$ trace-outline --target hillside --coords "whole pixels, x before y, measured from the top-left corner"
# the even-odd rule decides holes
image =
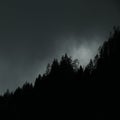
[[[119,54],[120,44],[120,31],[118,27],[117,28],[115,27],[113,32],[110,36],[108,40],[104,42],[104,43],[99,49],[98,53],[93,60],[90,60],[89,64],[84,68],[80,65],[79,67],[78,65],[78,61],[73,59],[66,54],[62,56],[60,62],[56,59],[53,60],[52,64],[48,64],[48,66],[46,70],[46,72],[43,76],[39,75],[36,79],[34,85],[33,85],[29,83],[25,83],[22,88],[18,88],[12,93],[11,94],[8,90],[3,96],[0,97],[0,108],[3,114],[4,115],[5,114],[9,116],[3,116],[5,117],[11,117],[19,119],[28,118],[35,116],[39,116],[39,117],[43,116],[45,117],[50,115],[51,116],[55,114],[62,114],[62,112],[67,115],[66,111],[73,110],[75,106],[78,108],[80,107],[81,110],[88,109],[99,110],[108,109],[108,106],[109,102],[107,102],[108,98],[107,97],[114,95],[115,99],[116,98],[115,94],[116,95],[119,88],[119,64],[120,58]],[[86,119],[91,118],[95,119],[95,113],[91,112],[86,113],[84,112],[80,114],[82,118]],[[106,103],[106,108],[105,106]],[[56,112],[59,111],[58,113]]]

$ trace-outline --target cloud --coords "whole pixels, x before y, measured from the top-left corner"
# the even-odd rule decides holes
[[[46,64],[52,61],[53,58],[59,57],[66,52],[71,55],[75,58],[79,58],[83,64],[87,63],[89,58],[93,57],[96,52],[97,47],[105,40],[108,38],[109,31],[112,29],[113,25],[119,25],[120,17],[119,0],[97,0],[99,1],[94,0],[88,1],[90,0],[63,0],[59,1],[53,0],[46,0],[42,1],[38,0],[23,0],[17,1],[13,0],[11,1],[7,0],[1,2],[0,7],[0,18],[1,16],[0,23],[0,92],[4,92],[7,88],[12,89],[16,88],[19,85],[23,84],[26,80],[32,82],[34,81],[38,73],[45,71]]]

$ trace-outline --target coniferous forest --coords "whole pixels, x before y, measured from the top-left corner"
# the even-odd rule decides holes
[[[43,75],[39,75],[35,80],[34,85],[30,83],[25,83],[22,87],[18,87],[14,92],[10,92],[7,90],[5,94],[0,96],[0,107],[1,111],[0,116],[10,119],[10,118],[17,119],[28,119],[32,117],[38,117],[38,119],[47,118],[51,118],[61,119],[65,118],[65,119],[69,117],[73,119],[78,116],[82,120],[93,119],[97,119],[96,112],[91,111],[102,111],[109,110],[116,106],[117,108],[117,104],[119,96],[119,66],[120,58],[119,54],[120,48],[120,32],[119,27],[114,27],[113,31],[110,35],[108,40],[104,42],[104,43],[98,50],[98,52],[94,58],[90,60],[89,64],[85,68],[78,64],[78,60],[72,60],[72,58],[66,54],[62,56],[60,62],[58,59],[54,59],[52,63],[47,65],[46,71]],[[109,115],[111,119],[113,116],[115,120],[115,114]],[[105,118],[99,119],[97,120],[101,120]]]

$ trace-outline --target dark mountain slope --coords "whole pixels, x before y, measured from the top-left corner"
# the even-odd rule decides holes
[[[108,41],[104,42],[103,46],[99,50],[98,54],[95,56],[94,60],[90,60],[90,63],[84,69],[82,66],[78,66],[78,61],[76,60],[73,61],[66,53],[61,59],[59,63],[57,59],[54,59],[53,63],[48,65],[46,72],[43,76],[39,75],[36,79],[34,85],[27,83],[24,84],[22,88],[15,89],[15,92],[11,93],[10,94],[8,90],[3,96],[0,97],[0,107],[2,115],[7,118],[12,117],[16,119],[21,119],[35,117],[43,118],[57,115],[58,118],[62,117],[64,114],[72,117],[72,114],[67,114],[66,111],[78,114],[81,119],[96,119],[95,112],[91,112],[93,110],[95,111],[109,109],[113,106],[112,101],[113,96],[117,101],[118,92],[119,88],[119,67],[120,57],[119,53],[120,45],[120,32],[119,28],[114,28],[114,32],[111,35]],[[88,110],[89,112],[80,112],[79,110],[85,111]],[[109,97],[112,96],[112,98]],[[74,118],[75,120],[75,115]]]

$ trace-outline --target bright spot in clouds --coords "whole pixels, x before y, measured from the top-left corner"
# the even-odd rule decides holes
[[[73,51],[73,55],[72,55],[74,59],[78,58],[80,60],[80,64],[85,65],[88,63],[90,58],[92,58],[93,55],[91,54],[93,54],[91,50],[88,48],[84,46],[81,46],[81,47],[77,49],[75,48]]]
[[[71,53],[71,57],[72,55],[73,59],[78,59],[79,60],[81,65],[85,66],[89,63],[90,59],[94,59],[94,58],[98,51],[98,49],[101,44],[98,40],[97,38],[96,40],[94,40],[88,43],[89,42],[84,42],[80,45],[78,47],[78,44],[76,48],[76,46],[74,47],[73,48],[72,52]]]

